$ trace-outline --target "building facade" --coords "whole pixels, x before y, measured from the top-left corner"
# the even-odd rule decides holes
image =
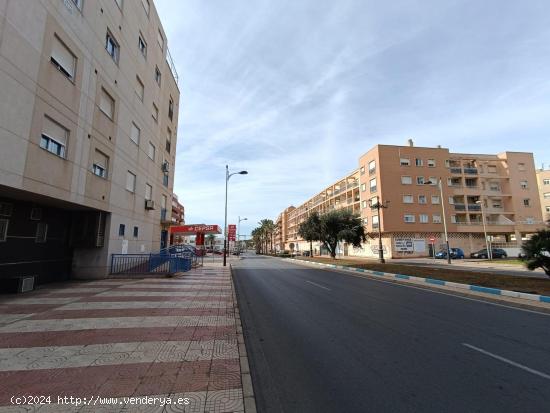
[[[536,173],[540,199],[541,209],[543,220],[548,224],[550,224],[550,170],[538,169]]]
[[[444,215],[448,231],[450,246],[462,248],[466,254],[485,247],[485,233],[495,246],[517,249],[523,238],[541,228],[543,224],[533,157],[531,153],[506,152],[494,155],[452,153],[446,148],[433,148],[415,147],[411,140],[409,146],[377,145],[359,158],[358,169],[289,212],[286,233],[282,222],[280,226],[285,249],[289,251],[291,242],[298,251],[308,250],[310,246],[297,235],[298,226],[312,210],[320,213],[341,208],[346,208],[362,217],[369,240],[359,249],[345,244],[338,246],[341,255],[378,257],[378,230],[382,231],[383,249],[387,257],[422,257],[431,255],[444,247]],[[380,210],[370,208],[379,201],[388,207]],[[314,247],[320,250],[321,246],[317,242]]]
[[[166,37],[152,0],[121,1],[43,0],[39,1],[6,1],[0,9],[0,87],[3,95],[0,104],[0,277],[35,275],[37,283],[70,277],[105,277],[108,273],[111,254],[156,251],[167,243],[167,227],[171,222],[171,210],[179,100],[177,75],[168,51]]]

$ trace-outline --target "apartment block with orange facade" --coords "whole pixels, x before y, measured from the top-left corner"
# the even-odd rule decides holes
[[[359,168],[346,177],[296,208],[288,214],[288,230],[281,236],[285,238],[284,249],[289,249],[292,243],[297,251],[309,250],[309,245],[297,236],[296,226],[307,217],[308,211],[317,210],[321,213],[332,209],[347,208],[362,217],[369,239],[360,249],[344,244],[338,248],[341,255],[374,257],[378,256],[378,229],[382,231],[383,247],[386,257],[421,257],[428,256],[444,247],[443,210],[444,206],[450,246],[463,249],[466,254],[485,247],[484,217],[486,230],[492,245],[509,248],[515,252],[523,239],[543,226],[533,155],[529,153],[506,152],[495,155],[451,153],[447,148],[414,147],[411,140],[408,146],[377,145],[359,158]],[[371,209],[370,204],[376,204],[377,200],[389,206],[379,211]],[[315,242],[314,248],[320,251],[320,244]],[[441,179],[441,192],[438,184]]]
[[[539,191],[542,215],[543,219],[546,223],[550,223],[550,170],[540,169],[536,171],[537,180]]]

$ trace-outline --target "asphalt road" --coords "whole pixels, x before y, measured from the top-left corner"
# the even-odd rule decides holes
[[[304,267],[274,258],[252,256],[234,264],[234,276],[258,409],[262,412],[469,412],[550,412],[550,316],[416,288],[363,278],[334,271]]]

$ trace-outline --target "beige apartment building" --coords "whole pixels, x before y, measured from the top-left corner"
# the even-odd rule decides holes
[[[358,169],[326,188],[299,206],[287,208],[279,217],[280,249],[290,250],[291,242],[297,251],[309,250],[309,244],[296,235],[298,226],[313,210],[320,213],[341,208],[347,208],[362,217],[369,239],[360,249],[344,244],[339,247],[341,255],[378,257],[378,230],[382,232],[383,247],[386,257],[426,257],[444,248],[443,207],[447,224],[450,246],[463,249],[466,255],[486,246],[483,220],[489,240],[496,246],[509,248],[512,253],[518,253],[521,240],[543,226],[533,157],[531,153],[506,152],[495,155],[451,153],[447,148],[414,147],[411,140],[407,146],[377,145],[359,158]],[[378,211],[369,207],[378,200],[387,207]],[[315,242],[314,247],[318,252],[323,247]],[[438,183],[441,179],[441,191]]]
[[[547,224],[550,223],[550,170],[538,169],[536,172],[538,188],[539,188],[540,201],[542,214],[543,219]]]
[[[166,245],[171,215],[179,98],[176,72],[168,51],[166,36],[152,0],[8,0],[0,2],[0,124],[0,277],[36,275],[38,283],[72,277],[102,277],[108,274],[111,255],[117,253],[140,253],[158,250]]]

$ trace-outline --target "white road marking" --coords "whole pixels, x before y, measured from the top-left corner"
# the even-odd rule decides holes
[[[513,361],[497,355],[489,352],[480,348],[474,346],[467,343],[462,343],[462,345],[486,355],[493,358],[516,367],[533,374],[546,379],[550,379],[550,375],[541,372],[528,367]]]
[[[314,282],[308,281],[306,279],[305,283],[306,282],[310,284],[314,285],[318,287],[326,290],[330,291],[332,290],[328,288]]]

